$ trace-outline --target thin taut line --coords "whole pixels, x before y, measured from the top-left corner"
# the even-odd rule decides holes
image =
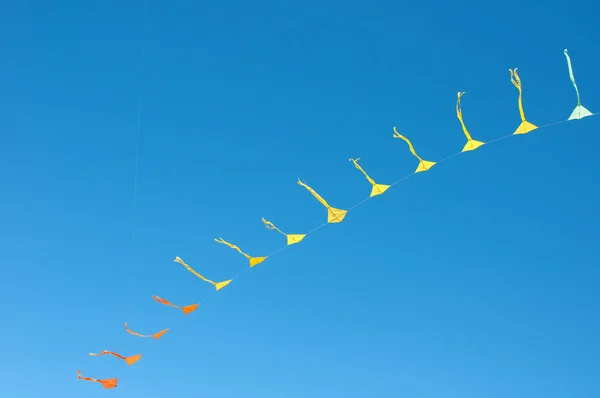
[[[135,248],[136,226],[137,189],[138,176],[139,172],[139,148],[141,125],[141,121],[142,99],[144,91],[145,54],[145,39],[147,23],[147,4],[144,2],[142,31],[142,39],[140,61],[140,70],[139,93],[138,99],[137,122],[136,137],[135,160],[135,167],[133,187],[133,205],[132,228],[132,246],[131,248],[132,264],[135,264]]]

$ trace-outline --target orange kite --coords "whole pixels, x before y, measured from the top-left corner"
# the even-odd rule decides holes
[[[103,352],[97,354],[93,353],[88,354],[91,356],[96,356],[111,355],[123,360],[129,365],[131,365],[138,361],[141,357],[141,354],[133,355],[135,356],[125,357],[123,356],[114,352],[106,350],[101,351]]]
[[[117,387],[118,378],[104,379],[96,379],[88,377],[82,377],[80,372],[81,371],[77,370],[77,376],[79,380],[83,380],[100,383],[105,389],[109,389]]]
[[[126,321],[124,327],[126,332],[133,335],[140,337],[146,338],[150,338],[151,337],[157,340],[161,337],[169,330],[168,328],[151,335],[145,335],[135,332],[131,330],[127,327],[127,323]]]
[[[173,304],[166,300],[158,296],[153,296],[153,298],[156,302],[169,306],[176,308],[181,309],[185,315],[186,315],[196,310],[198,306],[198,304],[194,304],[181,307]]]

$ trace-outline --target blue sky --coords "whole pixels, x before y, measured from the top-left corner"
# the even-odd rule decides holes
[[[461,149],[465,141],[454,111],[457,90],[467,92],[462,101],[465,121],[474,138],[485,142],[510,133],[518,126],[517,91],[511,84],[508,69],[518,67],[523,83],[525,112],[530,122],[541,125],[566,119],[577,103],[562,51],[568,47],[585,107],[600,112],[598,5],[591,1],[421,2],[400,4],[392,1],[214,2],[147,0],[147,32],[142,35],[144,1],[29,1],[1,4],[0,123],[2,274],[0,395],[21,398],[48,396],[74,397],[279,397],[546,398],[599,396],[600,302],[598,180],[599,117],[565,123],[502,141],[452,159],[407,180],[349,213],[343,224],[329,225],[251,270],[217,293],[172,260],[178,255],[210,279],[227,279],[248,267],[245,258],[212,240],[219,235],[255,256],[271,254],[285,239],[261,225],[262,216],[290,234],[306,232],[325,221],[325,210],[296,181],[299,176],[336,207],[348,208],[368,195],[371,187],[347,159],[354,156],[377,182],[390,183],[413,171],[417,164],[402,141],[391,138],[393,125],[410,138],[423,158],[436,161]],[[143,84],[135,244],[132,251],[133,184],[140,77]],[[187,317],[152,300],[156,294],[183,306],[208,296],[197,312]],[[75,369],[95,378],[119,377],[119,387],[110,391],[76,379]],[[142,360],[131,367],[113,357],[90,358],[88,354],[106,349],[129,355],[142,353]],[[144,334],[172,328],[160,341],[139,339],[123,332],[123,323]],[[141,48],[145,50],[145,69],[140,75]]]

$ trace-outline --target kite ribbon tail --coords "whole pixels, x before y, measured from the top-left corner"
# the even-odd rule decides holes
[[[567,61],[570,78],[570,79],[575,89],[577,97],[577,105],[580,106],[581,104],[580,98],[580,94],[575,79],[571,61],[570,57],[567,51],[567,49],[563,50],[567,60]]]

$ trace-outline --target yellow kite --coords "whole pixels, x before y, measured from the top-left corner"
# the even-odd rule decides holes
[[[409,139],[402,135],[397,132],[396,127],[394,127],[394,133],[393,138],[400,138],[405,141],[408,145],[411,152],[419,161],[419,165],[415,171],[415,173],[423,172],[428,170],[436,164],[436,162],[428,161],[422,159],[416,152],[412,144]]]
[[[295,244],[300,242],[304,239],[306,235],[304,234],[289,234],[285,233],[278,228],[271,222],[267,221],[263,216],[262,221],[266,227],[270,230],[275,230],[287,237],[287,245],[290,245]]]
[[[371,197],[376,196],[382,194],[388,189],[390,188],[390,185],[378,184],[370,177],[358,163],[359,158],[355,159],[350,158],[349,160],[353,162],[355,167],[363,173],[367,180],[372,186],[372,190],[370,196]]]
[[[460,104],[461,96],[465,94],[465,92],[458,92],[458,98],[456,106],[456,110],[457,116],[461,124],[464,133],[467,139],[467,142],[462,151],[463,152],[474,150],[483,145],[484,145],[484,142],[473,140],[467,129],[463,120],[462,113],[461,105]]]
[[[220,282],[215,282],[206,278],[194,270],[188,265],[179,257],[175,257],[177,258],[173,261],[179,263],[183,265],[186,269],[202,280],[211,284],[214,285],[217,291],[223,288],[229,284],[232,280],[228,280]]]
[[[237,246],[230,243],[226,241],[221,238],[219,238],[214,240],[218,243],[219,243],[223,244],[237,251],[247,258],[249,260],[250,266],[251,267],[261,263],[267,259],[267,257],[252,257],[249,255],[245,253]]]
[[[513,135],[526,134],[538,128],[537,126],[531,123],[526,120],[523,108],[522,93],[522,86],[521,81],[516,68],[514,69],[509,69],[511,77],[511,81],[513,85],[517,88],[519,92],[518,103],[520,115],[522,121],[521,123]]]
[[[298,184],[306,188],[321,204],[327,208],[328,212],[328,218],[327,223],[341,223],[347,214],[347,210],[344,210],[331,207],[319,194],[310,187],[298,179]]]

